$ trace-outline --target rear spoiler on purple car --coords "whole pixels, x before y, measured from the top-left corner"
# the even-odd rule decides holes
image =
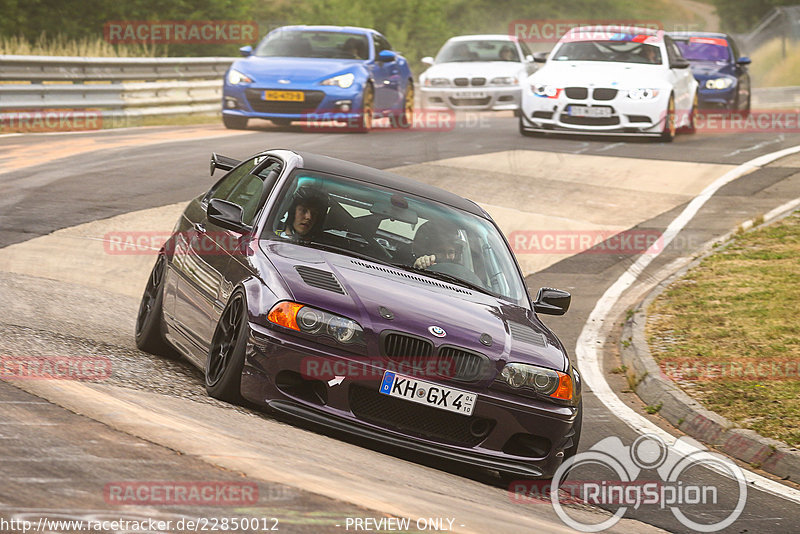
[[[210,173],[213,177],[214,171],[218,168],[225,171],[229,171],[238,165],[241,161],[214,153],[212,153],[210,163]]]

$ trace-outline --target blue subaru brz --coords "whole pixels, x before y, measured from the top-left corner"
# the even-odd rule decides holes
[[[375,30],[353,27],[321,26],[286,26],[272,31],[253,49],[249,45],[240,49],[244,57],[235,61],[225,75],[222,104],[223,121],[226,127],[236,129],[246,128],[249,118],[267,119],[283,127],[295,121],[335,121],[346,124],[360,131],[369,131],[374,117],[391,117],[400,126],[408,126],[412,120],[414,96],[413,77],[406,59],[393,50],[386,38]]]

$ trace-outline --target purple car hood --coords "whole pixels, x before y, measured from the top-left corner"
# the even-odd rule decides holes
[[[358,321],[367,334],[370,353],[379,354],[378,335],[386,329],[428,338],[437,346],[444,344],[453,345],[482,353],[499,362],[513,361],[530,363],[561,370],[566,366],[566,358],[560,342],[535,316],[531,311],[486,294],[419,274],[356,258],[288,243],[262,241],[260,245],[285,282],[295,301],[345,316]],[[442,337],[433,336],[430,327],[441,327],[446,334]],[[491,345],[487,346],[479,340],[483,334],[491,335]],[[382,307],[390,311],[393,317],[388,320],[378,311]],[[336,282],[331,284],[329,272]],[[337,281],[341,291],[335,290]]]

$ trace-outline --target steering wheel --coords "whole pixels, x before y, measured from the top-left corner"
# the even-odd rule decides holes
[[[461,264],[453,263],[434,263],[427,268],[428,270],[453,276],[480,287],[484,287],[483,281],[473,272]]]
[[[374,252],[376,256],[380,259],[385,260],[391,260],[393,259],[389,252],[377,241],[375,237],[368,237],[370,238],[365,238],[370,246],[370,252]]]

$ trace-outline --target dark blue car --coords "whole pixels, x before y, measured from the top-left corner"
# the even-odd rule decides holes
[[[740,56],[738,48],[733,38],[726,34],[702,32],[673,32],[669,34],[675,42],[683,55],[690,62],[693,74],[699,83],[699,105],[701,109],[720,109],[748,113],[750,109],[751,92],[750,79],[747,67],[751,62],[750,57]]]
[[[321,26],[287,26],[271,31],[253,51],[249,45],[240,49],[244,58],[235,61],[225,75],[222,105],[223,121],[226,127],[236,129],[246,128],[249,118],[267,119],[278,125],[285,126],[300,120],[320,122],[331,120],[342,122],[360,131],[369,131],[374,117],[390,117],[403,127],[411,123],[414,98],[413,77],[406,59],[394,51],[386,38],[375,30],[353,27]]]

